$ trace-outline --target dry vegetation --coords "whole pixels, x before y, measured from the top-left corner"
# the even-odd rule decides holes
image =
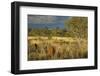
[[[87,56],[88,53],[87,52],[87,40],[85,39],[77,39],[69,37],[53,37],[50,39],[47,38],[49,37],[28,37],[28,60],[43,60],[58,59],[72,59],[83,58],[87,58],[88,54]]]
[[[44,60],[61,59],[70,59],[87,58],[88,56],[88,40],[87,42],[88,38],[88,18],[86,17],[71,17],[70,19],[65,21],[64,26],[65,24],[65,28],[63,29],[58,28],[52,29],[47,28],[47,27],[43,29],[37,29],[29,28],[28,31],[28,59],[29,61],[34,60]]]

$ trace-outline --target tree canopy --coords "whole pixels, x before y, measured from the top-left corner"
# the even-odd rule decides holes
[[[87,38],[88,24],[88,18],[86,17],[71,17],[70,19],[65,21],[65,26],[68,26],[69,28],[69,32],[72,37],[73,34],[74,37],[78,37]]]

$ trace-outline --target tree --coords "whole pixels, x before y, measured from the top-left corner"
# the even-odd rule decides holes
[[[75,36],[73,37],[83,38],[87,38],[87,34],[88,28],[87,30],[88,26],[88,18],[86,17],[71,17],[69,20],[65,21],[65,26],[68,26],[69,28],[69,32],[73,35]]]

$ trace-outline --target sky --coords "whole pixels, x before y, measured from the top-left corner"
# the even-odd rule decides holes
[[[70,17],[68,16],[59,16],[45,15],[28,15],[28,27],[31,28],[46,28],[44,27],[53,28],[64,28],[64,21],[68,19]]]

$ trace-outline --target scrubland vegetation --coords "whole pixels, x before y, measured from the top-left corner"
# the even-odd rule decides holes
[[[88,35],[87,32],[88,27],[86,26],[88,26],[87,17],[73,17],[68,20],[66,20],[64,26],[65,24],[65,28],[63,29],[58,28],[52,29],[47,28],[47,27],[43,29],[35,29],[29,28],[28,31],[28,59],[29,61],[34,60],[51,60],[55,59],[53,60],[60,59],[70,59],[87,58],[88,56],[88,40],[87,42],[88,38],[87,39]]]

